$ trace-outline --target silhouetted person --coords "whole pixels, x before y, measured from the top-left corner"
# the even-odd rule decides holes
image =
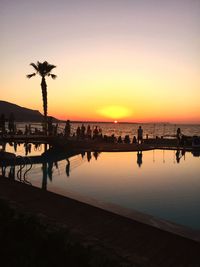
[[[142,156],[142,151],[138,151],[137,154],[137,163],[140,168],[142,164],[142,158],[143,154]]]
[[[123,143],[122,138],[120,135],[117,140],[117,143]]]
[[[86,128],[85,128],[84,124],[82,124],[81,129],[81,138],[84,139],[85,137],[85,132]]]
[[[102,129],[100,127],[98,131],[101,136],[102,133]]]
[[[0,121],[0,126],[1,136],[2,134],[2,137],[5,132],[5,115],[3,114],[1,114]]]
[[[134,135],[132,143],[135,144],[137,143],[136,135],[135,137]]]
[[[114,134],[112,134],[110,138],[110,142],[112,143],[116,143],[117,140]]]
[[[13,113],[11,113],[9,117],[8,124],[9,133],[12,134],[14,134],[15,130],[15,125],[14,121],[15,123],[15,118]]]
[[[99,132],[97,126],[95,126],[95,128],[93,132],[93,137],[95,140],[98,136]]]
[[[180,145],[181,137],[181,129],[179,128],[177,128],[176,139],[177,137],[177,144]]]
[[[130,139],[129,135],[126,135],[124,139],[124,143],[129,144],[130,144]]]
[[[66,169],[66,174],[68,178],[70,175],[70,162],[68,158],[65,160],[67,160]]]
[[[77,139],[78,141],[80,139],[81,131],[81,130],[80,126],[78,126],[76,131]]]
[[[143,141],[143,130],[141,126],[140,125],[137,131],[137,136],[138,144],[141,144]]]
[[[92,131],[90,125],[87,126],[87,130],[86,134],[88,139],[91,139],[92,135]]]
[[[68,138],[70,136],[71,130],[71,125],[69,120],[67,120],[64,131],[65,136]]]

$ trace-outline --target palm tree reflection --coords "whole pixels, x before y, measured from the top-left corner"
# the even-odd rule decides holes
[[[45,161],[42,165],[43,178],[42,179],[42,188],[43,190],[47,190],[47,164]]]
[[[51,182],[53,179],[53,165],[54,163],[57,169],[58,167],[58,165],[56,161],[55,163],[52,161],[47,161],[49,162],[44,162],[42,165],[42,171],[43,175],[42,182],[42,188],[43,190],[47,190],[47,183],[48,177]]]
[[[51,181],[52,181],[53,167],[53,161],[49,161],[51,162],[48,162],[48,169],[47,170],[48,176],[50,180]]]
[[[65,160],[67,160],[66,169],[66,174],[68,178],[70,175],[70,162],[68,158]]]

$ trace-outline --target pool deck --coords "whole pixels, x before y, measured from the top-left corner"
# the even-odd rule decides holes
[[[45,144],[43,143],[49,144],[49,149],[44,153],[38,156],[16,157],[16,155],[12,153],[8,153],[0,150],[0,160],[4,166],[25,164],[23,162],[35,164],[42,163],[50,161],[59,161],[79,154],[85,152],[132,152],[153,150],[157,149],[168,150],[181,150],[185,152],[192,152],[195,156],[200,156],[200,148],[195,148],[190,144],[181,145],[177,145],[177,139],[160,139],[162,138],[154,139],[145,139],[142,144],[132,143],[120,143],[106,142],[102,140],[85,139],[77,140],[75,139],[69,140],[62,136],[51,136],[47,137],[43,136],[7,136],[0,139],[0,145],[4,143],[22,143]]]
[[[156,267],[175,266],[173,267],[185,266],[198,267],[200,263],[200,242],[195,241],[154,227],[127,217],[121,216],[111,212],[62,196],[14,181],[6,178],[0,177],[0,197],[9,201],[17,204],[22,210],[36,214],[42,214],[46,216],[50,219],[65,225],[71,230],[76,232],[82,236],[86,242],[99,245],[106,250],[116,254],[125,259],[133,266]]]
[[[192,137],[187,137],[189,138],[185,145],[178,145],[176,138],[154,138],[144,139],[144,142],[142,144],[132,143],[118,143],[110,141],[106,141],[102,139],[78,139],[71,137],[68,139],[63,136],[55,136],[27,135],[29,136],[23,135],[8,135],[6,136],[0,136],[0,144],[7,143],[25,143],[42,144],[46,143],[55,148],[67,150],[90,151],[114,152],[117,151],[132,151],[158,149],[184,149],[188,151],[192,151],[194,149],[200,150],[200,146],[196,148],[192,147]]]

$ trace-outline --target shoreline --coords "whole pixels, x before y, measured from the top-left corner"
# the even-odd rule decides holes
[[[30,186],[28,186],[16,181],[12,181],[6,178],[0,177],[0,195],[2,199],[16,203],[25,211],[35,214],[42,214],[47,217],[65,225],[69,228],[80,233],[87,241],[92,240],[106,248],[112,248],[120,257],[124,257],[133,264],[139,266],[198,266],[200,259],[199,253],[200,249],[200,243],[162,230],[135,220],[81,202],[67,197],[62,196]],[[162,263],[159,265],[158,262]]]

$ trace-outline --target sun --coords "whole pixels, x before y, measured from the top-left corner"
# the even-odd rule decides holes
[[[125,118],[131,115],[131,111],[125,107],[121,106],[106,106],[104,107],[103,107],[97,111],[99,114],[105,117],[113,119],[116,124],[117,122],[117,120],[123,118]]]

